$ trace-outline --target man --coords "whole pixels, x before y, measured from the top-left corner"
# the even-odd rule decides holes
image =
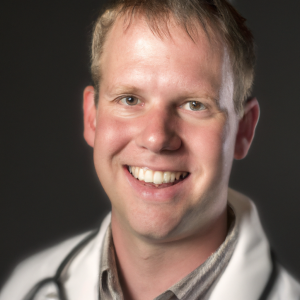
[[[224,0],[207,1],[185,0],[124,0],[116,2],[100,16],[95,25],[92,47],[92,73],[94,84],[84,90],[84,138],[94,149],[94,162],[99,179],[111,201],[113,211],[104,220],[99,231],[76,237],[32,257],[19,266],[3,290],[0,299],[92,299],[212,299],[300,299],[300,286],[287,272],[273,261],[267,241],[260,225],[255,207],[250,200],[238,193],[227,188],[233,159],[241,159],[246,156],[252,141],[259,115],[258,100],[249,97],[253,80],[254,55],[252,35],[244,24],[244,19]]]

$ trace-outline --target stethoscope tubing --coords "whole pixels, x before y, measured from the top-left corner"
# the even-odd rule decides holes
[[[59,294],[59,300],[67,300],[63,287],[63,286],[60,279],[61,279],[62,274],[65,270],[69,263],[80,251],[87,243],[97,235],[98,231],[99,230],[97,230],[92,232],[92,233],[88,235],[75,246],[64,259],[59,266],[54,276],[52,277],[46,278],[43,280],[37,283],[29,292],[25,297],[23,300],[34,300],[34,298],[40,289],[47,284],[52,283],[56,286]]]

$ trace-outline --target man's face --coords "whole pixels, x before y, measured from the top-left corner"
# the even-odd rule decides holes
[[[183,29],[175,25],[170,27],[171,37],[156,37],[142,18],[136,18],[125,31],[122,19],[117,21],[108,36],[101,60],[101,79],[98,108],[92,107],[86,114],[90,114],[95,128],[88,143],[94,146],[94,161],[98,176],[112,204],[112,221],[136,235],[155,240],[170,240],[188,236],[206,230],[219,219],[226,209],[228,183],[234,152],[234,147],[238,123],[238,118],[234,110],[233,97],[233,77],[229,60],[226,50],[220,42],[210,42],[200,26],[194,43]],[[140,180],[136,179],[129,170],[139,170]],[[160,184],[163,180],[172,182]],[[174,175],[181,178],[174,180]]]

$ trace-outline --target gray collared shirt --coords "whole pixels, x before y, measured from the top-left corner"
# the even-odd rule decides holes
[[[158,296],[153,300],[170,300],[203,299],[209,289],[217,278],[227,266],[232,255],[237,242],[238,230],[233,210],[228,206],[228,212],[229,228],[227,236],[225,240],[217,250],[201,265],[185,277]],[[124,299],[118,276],[115,252],[112,236],[111,227],[109,226],[106,232],[103,244],[101,256],[100,283],[100,300],[106,300],[110,299],[117,300],[122,300]]]

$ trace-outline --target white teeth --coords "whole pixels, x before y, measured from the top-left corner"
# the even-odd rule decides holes
[[[176,180],[187,177],[188,173],[186,172],[172,172],[168,171],[164,172],[160,171],[153,171],[148,169],[144,169],[139,167],[129,166],[128,169],[129,171],[133,176],[141,181],[149,182],[150,183],[154,183],[155,185],[156,186],[163,183],[172,183]]]
[[[139,168],[140,167],[132,167],[132,175],[136,178],[138,178]]]
[[[157,172],[154,172],[153,181],[155,184],[159,184],[163,183],[163,173],[159,171],[155,171]]]
[[[140,180],[144,180],[144,171],[141,167],[139,171],[138,178]]]
[[[176,173],[172,172],[171,171],[170,182],[174,182],[175,180],[175,174]]]
[[[145,178],[144,181],[147,182],[153,182],[153,171],[151,170],[146,170],[145,174]]]
[[[163,182],[165,183],[169,183],[170,181],[171,176],[171,172],[164,172],[163,178]]]

